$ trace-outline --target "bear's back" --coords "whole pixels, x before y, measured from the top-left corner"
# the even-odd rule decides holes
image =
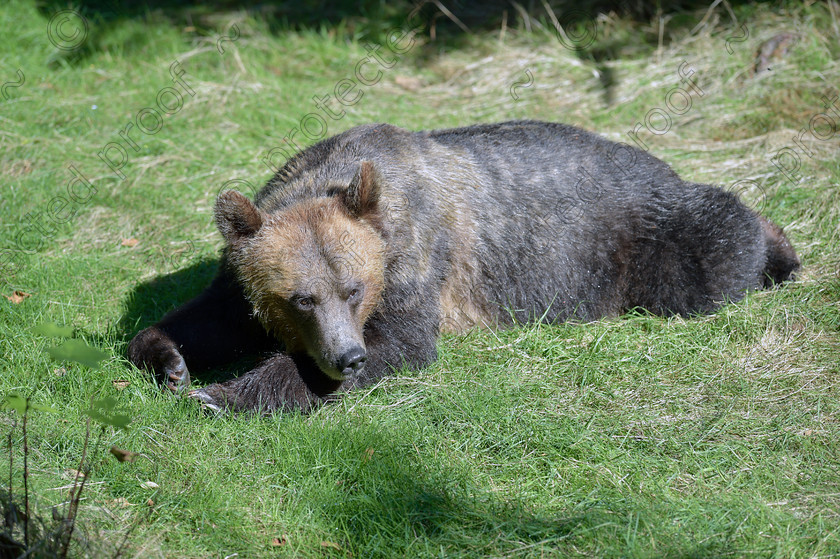
[[[731,195],[713,187],[684,183],[667,164],[642,151],[568,125],[530,121],[515,121],[444,130],[411,132],[384,123],[356,127],[309,148],[290,160],[257,196],[256,203],[269,214],[309,198],[333,196],[347,188],[362,161],[372,161],[381,177],[382,221],[388,243],[385,305],[390,296],[404,300],[412,293],[439,292],[444,316],[451,310],[457,324],[510,321],[509,308],[519,321],[543,315],[547,320],[588,319],[614,314],[636,305],[660,312],[685,313],[712,309],[722,293],[733,298],[760,283],[763,243],[757,218]],[[723,253],[711,250],[721,234],[726,241]],[[729,252],[747,255],[734,260]]]

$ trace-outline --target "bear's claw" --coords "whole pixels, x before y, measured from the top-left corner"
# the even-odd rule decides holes
[[[225,412],[225,407],[219,403],[204,389],[195,389],[188,392],[188,396],[201,402],[202,408],[208,409],[218,413]]]
[[[190,375],[183,357],[178,353],[173,351],[174,355],[169,356],[170,363],[164,367],[164,373],[166,376],[166,386],[172,391],[178,393],[187,389],[191,383]]]

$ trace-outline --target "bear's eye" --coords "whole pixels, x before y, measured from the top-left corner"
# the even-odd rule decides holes
[[[348,296],[348,302],[352,304],[356,304],[362,299],[363,289],[359,287],[354,287],[349,290]]]
[[[313,297],[295,297],[292,302],[301,310],[307,311],[312,309],[315,304]]]

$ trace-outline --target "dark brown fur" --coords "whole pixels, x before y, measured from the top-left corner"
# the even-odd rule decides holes
[[[551,322],[614,316],[638,306],[663,315],[709,312],[749,291],[787,280],[800,263],[781,229],[742,205],[735,196],[714,187],[683,182],[664,162],[635,149],[632,167],[618,168],[610,156],[617,145],[573,126],[524,121],[414,134],[388,125],[361,126],[317,144],[293,158],[251,202],[234,191],[220,195],[215,216],[227,243],[219,277],[206,293],[137,335],[128,348],[130,360],[165,377],[174,389],[189,383],[189,370],[223,366],[237,355],[273,348],[273,354],[247,375],[191,393],[212,407],[243,409],[307,409],[337,392],[369,384],[397,366],[421,367],[436,359],[435,343],[440,330],[459,331],[475,326],[503,326],[535,319]]]

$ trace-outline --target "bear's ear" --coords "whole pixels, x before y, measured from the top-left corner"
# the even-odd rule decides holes
[[[360,218],[373,213],[377,210],[380,196],[381,177],[371,161],[363,161],[348,187],[340,196],[345,206],[354,217]]]
[[[243,239],[254,235],[262,226],[263,220],[261,212],[248,198],[236,191],[221,192],[216,202],[214,213],[217,226],[219,230],[228,243],[233,244]]]

